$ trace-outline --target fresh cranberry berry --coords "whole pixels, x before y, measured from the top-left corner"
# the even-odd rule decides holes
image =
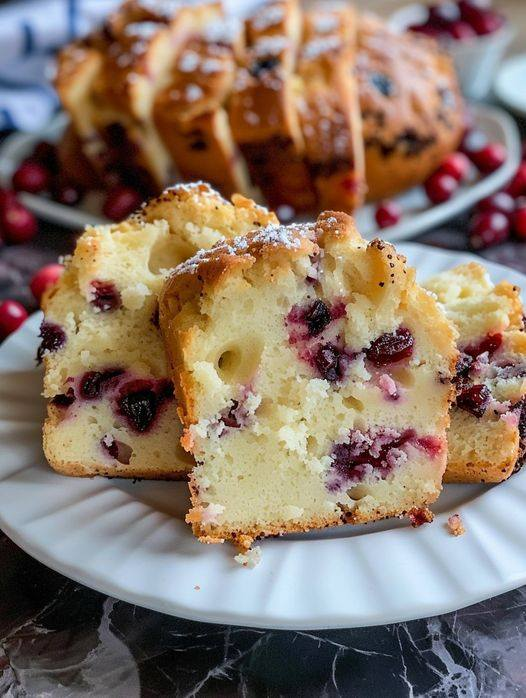
[[[104,371],[90,371],[85,373],[82,377],[79,384],[79,391],[80,397],[86,400],[90,400],[99,399],[103,394],[110,381],[114,378],[123,374],[123,370],[119,369],[112,369]]]
[[[481,11],[478,15],[473,17],[470,21],[470,23],[477,35],[485,35],[493,33],[499,30],[504,25],[504,17],[498,13],[491,11]]]
[[[0,212],[4,211],[14,205],[18,204],[18,200],[15,192],[9,189],[0,189]]]
[[[467,156],[461,152],[453,152],[444,159],[439,168],[439,171],[452,177],[458,182],[465,180],[469,172],[470,166],[470,162]]]
[[[329,309],[325,303],[320,299],[316,299],[305,312],[303,316],[303,320],[307,325],[308,331],[310,336],[316,336],[322,332],[328,325],[331,321],[331,314]]]
[[[380,229],[381,228],[385,228],[394,225],[399,222],[402,215],[402,208],[397,202],[391,201],[383,201],[378,206],[375,213],[375,219]]]
[[[12,300],[6,300],[0,304],[0,340],[5,338],[20,327],[27,318],[28,314],[24,307],[19,302]]]
[[[121,308],[122,302],[120,293],[113,282],[108,282],[96,280],[91,282],[91,296],[90,304],[101,312],[107,312]]]
[[[482,417],[484,414],[491,398],[491,393],[488,387],[483,384],[476,384],[462,391],[457,397],[456,403],[459,408],[469,412],[478,418]]]
[[[39,336],[41,338],[41,342],[37,352],[37,363],[40,364],[43,358],[46,353],[56,351],[64,345],[66,341],[66,335],[63,329],[55,323],[45,321],[41,324]]]
[[[15,201],[0,209],[0,228],[1,234],[5,242],[13,244],[21,244],[29,241],[34,238],[38,230],[38,224],[34,215],[19,202]]]
[[[458,187],[458,181],[450,175],[438,171],[429,177],[424,185],[426,193],[430,201],[435,204],[440,204],[450,199]]]
[[[374,365],[378,367],[388,365],[410,357],[413,352],[414,342],[414,338],[409,329],[400,327],[395,332],[383,334],[375,340],[365,352],[367,359]]]
[[[447,28],[448,34],[454,39],[460,41],[465,41],[471,39],[477,35],[475,31],[470,24],[464,21],[460,20],[450,24]]]
[[[69,183],[62,183],[54,187],[52,191],[52,196],[55,201],[64,205],[70,206],[74,206],[80,201],[82,194],[79,188]]]
[[[47,190],[50,184],[50,173],[43,165],[38,162],[30,160],[25,160],[18,168],[15,172],[12,179],[13,187],[16,191],[24,191],[32,193],[38,193]]]
[[[489,211],[476,214],[470,224],[469,237],[470,246],[475,250],[483,249],[503,242],[509,237],[510,229],[510,223],[508,217],[502,213]]]
[[[526,162],[522,162],[519,167],[513,178],[507,187],[507,191],[513,198],[517,198],[521,196],[526,195]]]
[[[59,264],[50,264],[43,267],[34,274],[30,282],[30,289],[37,302],[40,303],[43,294],[46,289],[56,283],[64,271],[64,267]]]
[[[138,191],[130,187],[122,186],[118,186],[109,192],[103,206],[103,212],[106,217],[114,221],[119,221],[125,218],[138,208],[142,202],[142,196]]]
[[[503,191],[496,193],[481,200],[477,205],[477,210],[481,212],[498,212],[508,216],[512,214],[515,208],[515,202],[511,195]]]
[[[429,22],[437,26],[446,26],[450,23],[456,21],[460,18],[460,12],[457,4],[453,2],[440,2],[442,3],[432,5],[428,7],[429,15]]]
[[[421,24],[415,24],[408,26],[408,30],[426,35],[427,36],[437,39],[441,37],[443,33],[441,29],[428,23],[423,23]]]
[[[481,149],[472,153],[471,158],[474,163],[481,173],[488,174],[498,169],[505,161],[507,157],[507,151],[504,145],[496,142],[497,143],[489,143]]]
[[[517,208],[513,215],[512,222],[513,220],[513,230],[516,236],[522,239],[526,239],[526,204],[517,207]]]
[[[469,128],[465,133],[458,149],[465,154],[471,159],[472,159],[473,154],[478,152],[487,145],[487,137],[483,132],[473,128]]]

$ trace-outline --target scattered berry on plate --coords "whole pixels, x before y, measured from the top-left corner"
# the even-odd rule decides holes
[[[50,171],[37,161],[31,160],[25,160],[17,169],[13,175],[12,181],[13,187],[16,191],[23,191],[31,193],[38,193],[49,189],[51,181]]]
[[[504,241],[509,237],[510,229],[510,223],[507,216],[499,212],[486,211],[476,214],[471,222],[469,232],[469,238],[470,246],[475,250],[483,249],[500,243]]]
[[[54,285],[63,273],[64,267],[60,264],[55,263],[47,265],[38,270],[33,276],[30,282],[30,289],[37,302],[40,303],[43,293],[49,286]]]
[[[513,226],[513,230],[516,236],[523,240],[526,239],[526,200],[523,204],[522,202],[516,209],[513,215],[512,220]]]
[[[138,191],[130,187],[124,186],[117,186],[107,194],[103,207],[103,214],[112,221],[120,221],[132,213],[139,207],[142,202],[142,196]]]
[[[508,186],[507,191],[511,196],[515,198],[526,195],[526,160],[524,160],[519,166],[517,171]]]
[[[24,307],[19,302],[12,300],[6,300],[0,304],[0,340],[4,339],[18,328],[27,319],[28,314]]]
[[[507,153],[505,146],[500,143],[496,142],[494,143],[489,143],[479,150],[472,153],[470,158],[482,174],[488,174],[498,169],[506,161]]]
[[[402,208],[397,202],[385,200],[381,202],[377,207],[375,214],[375,220],[380,229],[395,225],[400,219],[402,215]]]
[[[492,212],[499,212],[509,216],[512,214],[515,209],[515,201],[511,195],[504,191],[500,191],[481,200],[477,205],[478,211],[483,212],[487,211]]]
[[[470,166],[469,158],[463,152],[453,152],[444,159],[440,166],[438,171],[443,173],[449,175],[459,182],[465,180],[469,172]]]
[[[424,186],[426,193],[430,201],[435,204],[442,203],[450,199],[458,187],[458,182],[455,178],[448,174],[439,171],[431,175],[425,183]]]
[[[38,230],[38,224],[34,215],[19,202],[15,199],[10,201],[0,208],[0,233],[6,243],[19,244],[27,242],[34,238]]]

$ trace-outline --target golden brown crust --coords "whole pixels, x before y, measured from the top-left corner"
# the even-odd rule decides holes
[[[433,40],[418,36],[413,33],[395,34],[382,21],[363,15],[359,21],[357,67],[365,149],[365,165],[369,199],[388,197],[425,180],[438,166],[445,155],[457,147],[464,129],[462,101],[451,59],[441,51]]]

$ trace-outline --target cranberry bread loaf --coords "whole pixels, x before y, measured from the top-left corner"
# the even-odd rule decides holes
[[[376,240],[367,245],[346,214],[326,212],[314,224],[269,227],[212,247],[177,267],[164,287],[160,299],[160,323],[170,360],[184,428],[182,443],[198,462],[190,477],[192,507],[187,519],[202,542],[218,542],[233,538],[240,547],[248,547],[255,537],[351,522],[359,523],[422,510],[438,496],[446,463],[446,434],[452,390],[450,378],[456,363],[455,331],[431,296],[416,284],[414,272],[389,244]]]
[[[359,24],[356,67],[363,125],[363,135],[368,198],[372,200],[388,197],[424,181],[438,166],[446,154],[456,149],[464,132],[464,118],[462,100],[452,62],[446,54],[440,51],[434,40],[410,32],[403,34],[395,33],[377,18],[362,14]]]
[[[44,396],[48,398],[48,414],[44,427],[44,449],[51,466],[63,474],[84,476],[101,475],[125,477],[178,478],[184,475],[192,462],[179,445],[180,429],[167,363],[158,325],[158,294],[169,269],[200,249],[220,240],[277,221],[264,209],[238,195],[231,205],[205,184],[175,186],[144,206],[141,212],[118,225],[88,227],[81,237],[61,279],[44,301],[45,319],[41,328],[42,342],[37,356],[45,364]]]
[[[438,275],[426,283],[427,288],[434,292],[459,332],[458,346],[461,352],[454,381],[457,392],[456,402],[452,409],[450,430],[448,436],[449,451],[445,482],[501,482],[521,467],[526,449],[526,334],[523,329],[523,312],[519,289],[505,281],[493,286],[483,267],[475,263],[470,263]]]

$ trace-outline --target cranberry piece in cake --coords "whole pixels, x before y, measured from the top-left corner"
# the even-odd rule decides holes
[[[322,378],[330,382],[334,382],[342,379],[345,372],[345,368],[348,364],[349,358],[345,352],[333,344],[329,343],[319,347],[314,359],[314,363]]]
[[[491,398],[491,394],[489,388],[483,384],[476,384],[462,391],[457,397],[456,403],[458,407],[471,413],[476,417],[482,417],[484,414]]]
[[[121,390],[117,402],[117,409],[119,414],[124,417],[129,426],[137,432],[146,432],[152,427],[162,404],[173,397],[173,388],[168,380],[154,381],[139,379],[126,384]]]
[[[40,364],[47,353],[51,353],[56,351],[63,347],[66,342],[66,334],[62,327],[55,323],[46,321],[43,321],[40,328],[39,336],[42,338],[37,352],[37,363]]]
[[[83,399],[88,400],[92,400],[100,398],[109,382],[114,378],[123,374],[123,369],[110,369],[105,371],[89,371],[82,376],[79,383],[79,396]]]
[[[414,338],[409,329],[400,327],[394,332],[381,335],[378,339],[374,340],[369,348],[365,350],[366,357],[372,364],[378,367],[385,366],[408,358],[412,356],[414,344]]]
[[[90,301],[91,305],[99,311],[104,312],[115,310],[120,308],[122,304],[120,293],[113,282],[107,281],[94,280],[91,282]]]
[[[331,321],[331,314],[329,309],[325,303],[321,299],[317,299],[305,312],[303,318],[307,326],[310,336],[315,336],[321,333]]]

